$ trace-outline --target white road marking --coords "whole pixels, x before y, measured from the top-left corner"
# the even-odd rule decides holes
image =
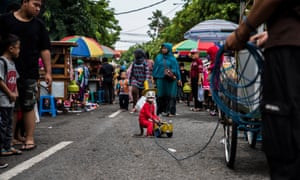
[[[28,169],[37,163],[45,159],[51,155],[65,147],[70,144],[74,142],[72,141],[63,141],[45,151],[34,157],[26,161],[25,161],[11,169],[1,174],[0,175],[0,179],[3,180],[8,180],[13,177],[19,174]]]
[[[113,118],[117,116],[118,114],[122,112],[122,110],[119,110],[115,112],[108,116],[109,118]]]

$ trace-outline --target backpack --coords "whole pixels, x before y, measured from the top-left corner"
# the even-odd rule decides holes
[[[5,59],[1,57],[0,56],[0,61],[2,61],[4,65],[4,78],[7,74],[7,63]]]

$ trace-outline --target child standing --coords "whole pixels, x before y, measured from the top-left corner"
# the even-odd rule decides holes
[[[16,81],[19,76],[16,70],[15,65],[13,59],[19,57],[20,47],[20,41],[18,37],[11,34],[4,38],[1,45],[1,52],[2,56],[0,58],[1,59],[0,64],[0,135],[1,145],[0,143],[1,151],[2,156],[8,155],[19,154],[23,153],[19,150],[18,150],[11,146],[12,138],[12,121],[14,105],[18,95],[17,84],[16,86]]]
[[[179,102],[184,101],[186,99],[185,95],[183,91],[183,85],[187,82],[189,81],[189,71],[185,69],[185,66],[183,62],[182,61],[179,65],[180,69],[181,82],[182,82],[179,86],[178,84],[177,98]]]
[[[121,78],[118,82],[116,89],[119,96],[119,101],[120,109],[123,110],[128,110],[129,102],[129,83],[127,77],[127,75],[125,71],[122,71],[120,77]]]

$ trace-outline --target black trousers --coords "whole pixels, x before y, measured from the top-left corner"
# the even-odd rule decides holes
[[[124,109],[128,110],[129,102],[129,95],[127,94],[120,94],[119,97],[119,101],[120,109]]]
[[[292,179],[299,179],[300,161],[300,47],[283,46],[285,47],[276,47],[268,49],[264,52],[265,57],[263,79],[263,87],[262,96],[263,94],[262,109],[263,137],[263,146],[270,168],[271,180]]]
[[[176,114],[176,97],[162,96],[164,97],[158,97],[157,100],[157,115],[161,114],[163,112],[168,113],[174,115]]]
[[[104,96],[104,101],[107,103],[112,104],[113,98],[114,89],[113,88],[113,83],[111,82],[103,82]]]

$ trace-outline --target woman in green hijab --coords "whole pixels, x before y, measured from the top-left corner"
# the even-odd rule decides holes
[[[158,105],[157,113],[158,115],[162,113],[163,112],[167,113],[167,116],[171,116],[176,114],[176,103],[177,87],[177,83],[181,84],[181,80],[179,66],[177,61],[172,52],[172,44],[168,43],[163,43],[161,46],[160,52],[157,56],[154,63],[152,75],[157,87],[158,92],[157,93],[158,98],[157,101],[157,107]],[[165,68],[169,68],[172,72],[174,75],[173,79],[166,78],[164,72]]]

